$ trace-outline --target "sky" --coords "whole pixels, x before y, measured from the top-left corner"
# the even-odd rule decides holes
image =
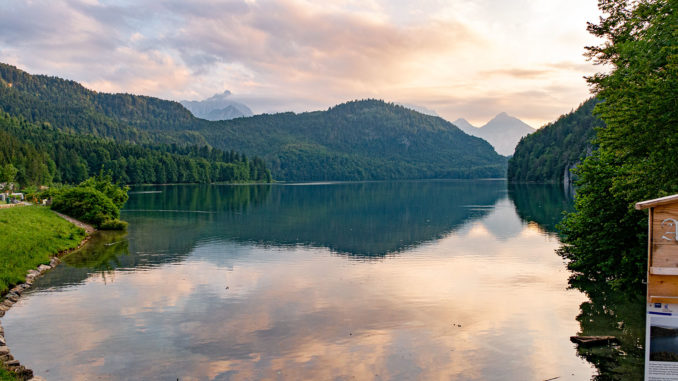
[[[600,43],[586,32],[586,22],[598,21],[597,0],[429,0],[415,1],[393,0],[226,0],[222,1],[138,0],[3,0],[0,4],[0,60],[33,74],[46,74],[74,80],[93,90],[104,92],[123,92],[177,100],[200,100],[229,89],[232,98],[249,106],[255,113],[320,110],[349,100],[371,98],[429,108],[450,121],[463,117],[475,125],[482,125],[500,112],[506,112],[537,128],[576,108],[591,95],[583,77],[602,70],[584,59],[584,47]]]

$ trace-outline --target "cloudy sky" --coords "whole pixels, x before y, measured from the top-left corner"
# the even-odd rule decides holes
[[[225,0],[221,1],[139,0],[3,0],[0,4],[0,62],[10,63],[33,74],[47,74],[75,80],[96,91],[137,93],[175,100],[199,100],[227,90],[258,113],[265,112],[318,110],[352,99],[375,98],[427,107],[449,120],[463,117],[480,126],[502,110],[538,127],[569,111],[590,96],[584,77],[600,70],[583,58],[584,46],[598,43],[586,31],[586,22],[598,20],[596,0],[422,0],[418,1],[388,0]]]

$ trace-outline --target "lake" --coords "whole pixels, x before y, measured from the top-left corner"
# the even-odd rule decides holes
[[[571,201],[559,187],[540,185],[508,187],[504,180],[251,185],[182,185],[134,187],[121,218],[129,222],[128,233],[101,233],[38,281],[2,320],[7,340],[15,357],[47,380],[139,379],[148,380],[249,380],[253,379],[376,380],[454,379],[467,380],[589,380],[597,369],[580,356],[568,337],[578,334],[580,305],[588,300],[582,292],[567,287],[569,274],[563,260],[553,251],[560,245],[553,228]]]

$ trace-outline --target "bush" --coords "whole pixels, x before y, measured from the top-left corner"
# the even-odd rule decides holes
[[[125,230],[127,227],[127,222],[119,220],[120,219],[115,219],[113,220],[108,220],[104,222],[100,225],[100,229],[105,230]]]
[[[64,188],[54,195],[52,202],[52,209],[68,215],[72,217],[91,224],[99,229],[104,222],[119,218],[119,208],[115,205],[111,199],[101,192],[91,187],[79,186],[78,187]]]

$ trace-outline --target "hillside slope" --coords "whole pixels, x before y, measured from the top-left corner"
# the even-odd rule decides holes
[[[598,100],[593,98],[583,103],[574,111],[562,116],[556,121],[521,139],[509,164],[507,174],[509,181],[520,182],[555,182],[571,181],[570,170],[586,155],[593,149],[591,141],[595,135],[595,128],[600,128],[605,125],[599,118],[593,115],[593,109]]]
[[[400,106],[378,100],[363,100],[344,103],[327,110],[297,114],[289,113],[256,116],[211,124],[199,130],[208,142],[223,149],[230,149],[231,145],[239,147],[243,150],[263,157],[270,165],[275,178],[285,180],[347,180],[504,177],[506,159],[497,154],[487,142],[467,135],[450,123],[438,117],[428,116]]]
[[[293,181],[504,177],[507,160],[496,153],[488,143],[465,134],[452,124],[438,117],[424,115],[404,107],[375,100],[354,101],[333,107],[326,111],[264,115],[225,121],[209,121],[196,118],[179,103],[151,97],[122,94],[108,94],[92,91],[75,82],[41,75],[31,75],[10,65],[0,64],[0,109],[15,117],[20,117],[37,124],[46,122],[57,130],[71,134],[90,135],[128,143],[152,145],[164,144],[207,146],[226,151],[233,150],[264,158],[276,179]]]

